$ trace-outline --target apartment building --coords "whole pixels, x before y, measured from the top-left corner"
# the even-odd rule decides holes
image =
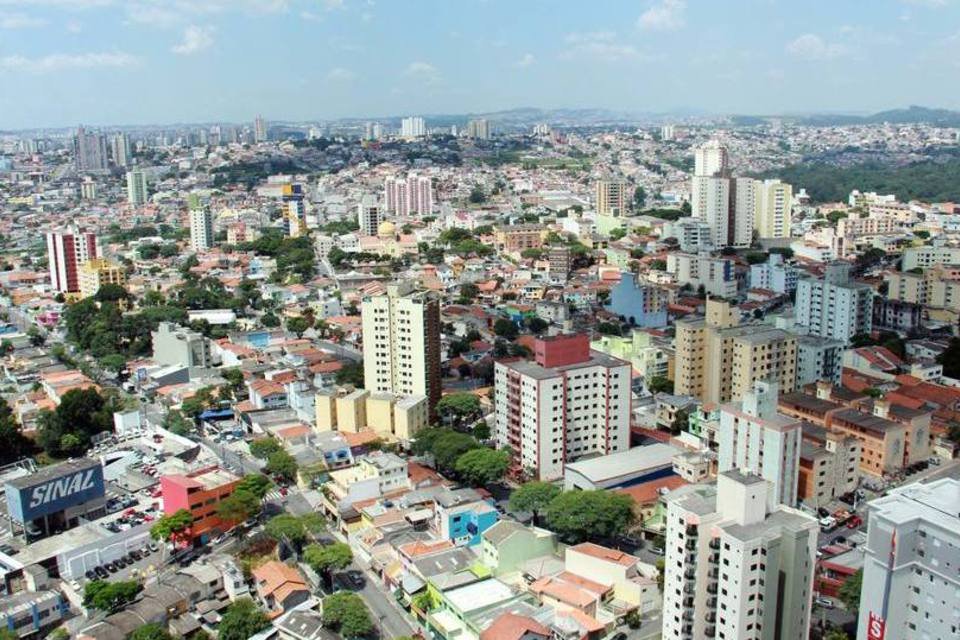
[[[407,442],[420,430],[429,425],[429,415],[427,397],[423,395],[399,396],[384,392],[370,394],[367,390],[356,390],[350,393],[341,390],[323,389],[316,393],[314,404],[316,431],[336,431],[356,433],[364,429],[371,429],[385,439]]]
[[[796,376],[796,387],[800,388],[808,384],[812,384],[822,380],[827,380],[840,385],[843,365],[844,344],[838,340],[816,336],[803,335],[797,337]]]
[[[667,323],[667,311],[668,297],[665,290],[645,282],[641,282],[636,275],[630,272],[622,272],[620,282],[611,288],[609,302],[607,306],[609,311],[621,317],[633,326],[644,328],[652,328],[665,327]]]
[[[620,217],[625,217],[631,198],[630,185],[626,181],[610,180],[598,180],[595,187],[596,209],[597,215]]]
[[[936,264],[919,273],[907,271],[891,272],[886,275],[889,300],[916,305],[923,307],[923,313],[932,320],[956,323],[960,317],[960,267],[954,265]]]
[[[81,266],[90,260],[101,257],[102,253],[99,238],[93,232],[82,232],[76,229],[72,229],[64,232],[50,232],[46,234],[47,252],[51,286],[54,291],[62,293],[76,293],[80,291],[79,280],[79,271]]]
[[[860,477],[860,444],[858,439],[828,430],[815,424],[805,423],[803,427],[803,439],[801,446],[798,482],[798,499],[808,507],[816,509],[824,507],[837,498],[858,488]]]
[[[362,236],[372,236],[377,234],[380,224],[385,220],[384,211],[376,197],[370,194],[366,194],[357,205],[357,213],[359,232]]]
[[[123,287],[126,283],[126,269],[122,266],[102,258],[98,258],[86,262],[81,267],[79,273],[79,287],[81,297],[85,298],[96,294],[102,286],[111,284]]]
[[[868,506],[869,521],[859,612],[858,640],[878,640],[904,638],[948,638],[958,636],[960,613],[957,595],[960,591],[960,573],[956,570],[960,540],[960,481],[951,477],[927,483],[916,483],[890,491],[888,495],[872,501]]]
[[[868,285],[852,282],[850,278],[850,263],[835,261],[826,266],[824,277],[820,279],[807,277],[798,280],[795,307],[797,324],[811,334],[838,340],[848,344],[854,335],[871,332],[872,326],[874,289]]]
[[[720,409],[718,472],[734,469],[760,476],[772,485],[766,496],[771,500],[770,509],[779,504],[795,507],[797,500],[797,484],[802,436],[801,421],[777,412],[777,385],[757,379],[751,389],[743,394],[742,402],[725,404]]]
[[[432,213],[434,201],[432,180],[426,176],[421,176],[415,173],[410,173],[405,177],[390,177],[385,180],[384,191],[384,210],[401,217],[408,217],[414,214],[425,216]]]
[[[783,255],[776,253],[771,253],[765,263],[750,265],[750,287],[770,290],[782,294],[788,294],[795,291],[800,272],[793,266],[784,262]]]
[[[213,359],[211,353],[209,340],[200,333],[173,323],[161,322],[156,331],[152,332],[153,360],[162,365],[190,367],[206,367],[211,366]]]
[[[629,363],[589,349],[589,338],[585,335],[559,335],[535,341],[534,361],[497,362],[495,366],[495,401],[497,448],[509,447],[512,455],[511,473],[516,476],[524,474],[544,480],[554,480],[562,477],[565,463],[587,455],[600,455],[624,451],[629,448],[629,428],[631,371]]]
[[[427,396],[431,414],[441,396],[440,349],[440,324],[439,301],[431,292],[416,290],[410,282],[387,285],[387,294],[364,297],[362,304],[363,345],[365,386],[370,392],[384,392],[402,396],[421,395]]]
[[[143,170],[137,169],[126,172],[126,183],[128,203],[132,206],[141,206],[147,202],[148,194],[148,186],[146,174]]]
[[[190,243],[191,249],[195,252],[202,252],[211,248],[214,244],[213,221],[212,215],[208,208],[204,206],[191,207],[189,214],[190,228]]]
[[[521,252],[525,249],[535,248],[539,250],[543,245],[543,241],[549,231],[543,225],[535,224],[518,224],[520,225],[498,226],[495,230],[496,249],[501,252]]]
[[[889,235],[903,232],[904,228],[903,224],[894,218],[886,217],[869,217],[865,218],[855,217],[848,217],[838,220],[836,229],[838,236],[851,239],[855,241],[866,236]]]
[[[675,252],[667,254],[667,272],[672,275],[678,283],[690,286],[697,290],[702,286],[707,294],[719,297],[734,297],[737,293],[737,282],[733,260],[716,257],[705,251],[699,253],[694,254]]]
[[[921,247],[912,247],[904,249],[901,267],[903,271],[909,271],[916,268],[928,268],[938,264],[956,265],[960,263],[960,247],[953,247],[923,246]]]
[[[796,385],[796,337],[782,330],[760,324],[741,324],[739,310],[727,301],[707,299],[705,318],[680,319],[676,321],[675,393],[697,397],[703,402],[722,403],[741,400],[745,392],[751,389],[755,380],[768,380],[776,383],[784,393],[793,391]]]
[[[775,179],[769,180],[755,181],[753,188],[755,195],[753,219],[753,229],[757,231],[760,238],[766,239],[789,238],[791,234],[793,193],[791,185]],[[740,187],[738,182],[738,191]]]
[[[770,510],[769,483],[759,477],[731,470],[719,474],[716,485],[689,485],[676,489],[666,496],[667,517],[662,619],[662,638],[667,639],[690,640],[708,638],[747,640],[774,638],[786,640],[804,640],[808,639],[818,530],[816,519],[802,512],[781,504]]]

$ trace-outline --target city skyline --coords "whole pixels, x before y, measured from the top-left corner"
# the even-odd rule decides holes
[[[249,121],[259,112],[269,119],[299,121],[394,114],[485,113],[532,105],[548,108],[593,108],[658,113],[693,109],[706,113],[871,112],[906,102],[958,108],[960,100],[943,95],[942,86],[956,79],[960,37],[955,28],[958,4],[945,0],[879,2],[867,16],[856,7],[814,2],[795,15],[784,3],[749,1],[718,5],[677,0],[608,3],[600,13],[588,5],[549,7],[538,1],[512,6],[500,0],[472,3],[407,5],[345,0],[152,1],[78,0],[0,0],[0,77],[19,89],[0,96],[1,129],[166,122]],[[895,84],[908,99],[892,100],[888,89]]]

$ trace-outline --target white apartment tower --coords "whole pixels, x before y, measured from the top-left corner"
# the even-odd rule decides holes
[[[130,165],[132,160],[132,154],[128,134],[120,132],[112,136],[110,140],[110,148],[113,161],[118,167],[126,167]]]
[[[497,447],[511,450],[511,474],[516,477],[524,475],[546,480],[562,478],[565,463],[584,456],[616,453],[629,449],[629,431],[631,368],[629,363],[589,349],[589,338],[585,335],[560,335],[536,340],[534,361],[496,362],[495,367],[495,406]]]
[[[869,504],[869,522],[859,610],[858,640],[935,639],[957,638],[960,628],[960,573],[957,568],[960,551],[960,480],[944,478],[930,483],[917,483],[893,490]]]
[[[485,119],[474,119],[467,122],[466,137],[483,140],[488,140],[491,136],[489,121]]]
[[[195,252],[201,252],[209,250],[213,246],[214,240],[212,214],[206,206],[198,205],[191,208],[189,213],[190,225],[190,239],[191,249]]]
[[[791,185],[777,180],[755,181],[756,199],[756,204],[753,217],[753,228],[757,230],[760,238],[789,238],[791,234],[793,193]]]
[[[872,320],[874,291],[869,285],[852,282],[850,278],[851,264],[840,261],[828,263],[823,278],[819,279],[808,277],[800,278],[797,283],[795,308],[796,324],[805,328],[809,334],[835,339],[848,345],[854,335],[872,332]]]
[[[385,295],[363,297],[361,310],[362,314],[364,370],[365,388],[374,393],[385,392],[403,396],[418,395],[427,396],[432,414],[441,394],[440,345],[440,313],[438,299],[429,292],[415,290],[410,283],[389,284]]]
[[[424,137],[426,134],[425,120],[421,117],[411,116],[412,117],[403,118],[401,122],[401,130],[400,135],[404,138],[417,138]]]
[[[414,214],[418,214],[422,216],[431,214],[433,209],[433,194],[432,179],[411,172],[405,179],[398,177],[390,177],[385,180],[384,193],[385,210],[400,217],[408,217]]]
[[[267,139],[267,125],[262,115],[257,115],[254,122],[254,141],[257,143],[265,142]]]
[[[772,484],[767,496],[773,502],[767,507],[771,509],[777,504],[796,506],[802,434],[801,421],[777,413],[777,383],[757,380],[750,391],[744,393],[741,402],[722,405],[720,413],[718,471],[737,470],[758,475]]]
[[[666,640],[697,640],[717,638],[727,640],[808,640],[818,528],[814,518],[798,510],[781,505],[769,509],[769,483],[757,476],[731,470],[719,473],[716,485],[691,484],[674,490],[666,497],[667,515],[662,620],[662,637]]]
[[[147,202],[148,193],[146,173],[139,169],[134,169],[126,173],[126,182],[128,202],[132,206],[141,206]]]
[[[380,224],[384,219],[384,212],[379,202],[375,196],[367,194],[363,196],[362,200],[357,206],[359,230],[361,235],[366,236],[371,236],[376,235]]]

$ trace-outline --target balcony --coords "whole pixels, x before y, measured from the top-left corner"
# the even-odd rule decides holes
[[[719,576],[719,569],[715,567],[710,569],[707,574],[710,579],[716,580]]]
[[[691,595],[695,593],[695,585],[692,583],[686,583],[683,588],[683,594]],[[713,592],[716,593],[716,587]]]
[[[696,550],[697,546],[697,542],[694,538],[693,540],[688,540],[685,545],[686,549],[691,551]]]
[[[685,532],[687,536],[696,537],[698,534],[698,527],[695,525],[688,525]]]
[[[715,608],[717,604],[718,599],[714,596],[707,598],[706,603],[709,608]]]
[[[696,572],[694,568],[688,568],[684,573],[684,578],[687,580],[691,580],[695,579],[696,575]]]
[[[717,564],[719,561],[720,556],[719,552],[712,552],[708,557],[708,561],[712,564]]]
[[[707,593],[711,595],[716,595],[718,591],[718,588],[716,583],[709,583],[706,589]]]
[[[714,625],[711,625],[706,627],[704,632],[706,637],[711,638],[715,637],[716,633],[716,629]]]
[[[682,603],[684,607],[693,607],[695,603],[695,599],[692,597],[687,597],[683,599]]]
[[[685,611],[682,616],[683,621],[692,622],[694,618],[694,613],[691,611]]]
[[[720,539],[718,538],[712,538],[709,543],[709,548],[715,550],[719,550],[720,548]]]
[[[716,616],[715,612],[710,611],[705,615],[704,619],[709,623],[713,624],[716,620]]]

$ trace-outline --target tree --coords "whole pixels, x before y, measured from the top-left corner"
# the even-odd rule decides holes
[[[661,259],[657,259],[650,262],[649,266],[651,270],[660,271],[666,271],[667,265],[666,261]]]
[[[529,512],[533,514],[534,524],[537,524],[539,515],[543,513],[551,502],[555,498],[561,493],[561,489],[551,483],[539,481],[531,481],[522,485],[510,494],[509,505],[512,512]]]
[[[621,326],[617,323],[605,322],[601,322],[597,324],[597,330],[600,334],[616,336],[622,336]]]
[[[16,420],[10,407],[4,398],[0,397],[0,465],[15,461],[31,450],[31,443],[23,434]]]
[[[570,491],[560,494],[551,501],[546,510],[546,521],[549,527],[561,537],[571,543],[577,543],[594,536],[610,538],[624,531],[634,520],[633,503],[631,498],[625,494],[596,490]]]
[[[189,433],[193,430],[195,425],[192,421],[185,417],[183,413],[178,410],[172,409],[165,415],[163,424],[164,428],[178,435],[185,435]]]
[[[670,430],[671,434],[676,435],[687,429],[689,425],[689,413],[686,409],[681,409],[676,412]]]
[[[27,332],[31,345],[39,347],[43,345],[46,340],[46,336],[39,328],[35,326],[31,326]]]
[[[275,452],[282,450],[281,446],[273,437],[267,436],[268,437],[259,438],[252,441],[249,446],[251,455],[259,459],[266,460]]]
[[[504,318],[499,318],[494,324],[494,333],[498,336],[510,341],[517,339],[518,331],[516,324],[509,320]]]
[[[70,390],[63,395],[60,403],[55,410],[41,413],[38,423],[39,427],[38,443],[49,454],[56,457],[64,455],[81,455],[88,447],[93,435],[112,429],[112,407],[108,407],[103,396],[94,388]],[[68,440],[73,446],[69,449],[63,449],[63,437],[70,434],[75,437]]]
[[[141,585],[135,581],[122,581],[110,582],[103,580],[94,580],[86,584],[84,591],[84,605],[96,609],[107,612],[114,610],[133,600],[141,589]]]
[[[674,386],[673,382],[666,378],[659,376],[652,376],[648,384],[648,390],[652,393],[673,393]]]
[[[476,448],[463,454],[455,461],[455,470],[462,479],[475,486],[485,486],[504,476],[509,466],[510,460],[510,455],[508,451],[483,448]]]
[[[295,516],[288,514],[280,514],[270,519],[266,524],[264,530],[271,537],[278,541],[286,541],[294,545],[301,545],[306,539],[307,531],[303,521]]]
[[[347,592],[339,592],[323,598],[323,626],[338,632],[345,639],[357,638],[368,635],[375,629],[369,613],[362,599],[355,594]]]
[[[218,629],[218,640],[247,640],[270,626],[270,621],[264,612],[257,607],[250,598],[240,598],[227,607],[221,619]]]
[[[451,420],[453,424],[459,425],[466,421],[479,415],[480,411],[480,402],[478,397],[474,394],[466,392],[448,394],[442,397],[436,406],[437,413],[442,417]]]
[[[460,304],[470,304],[474,302],[479,292],[478,286],[472,283],[465,283],[460,286],[458,302]]]
[[[156,623],[149,623],[136,629],[129,635],[127,640],[176,640],[176,637],[171,634],[162,626]]]
[[[185,509],[181,509],[172,514],[163,516],[150,528],[150,534],[153,539],[164,542],[175,541],[186,533],[193,522],[193,517],[190,511]]]
[[[841,629],[832,629],[828,631],[824,637],[824,640],[850,640],[849,636]]]
[[[250,493],[258,499],[263,499],[272,485],[271,481],[265,476],[261,474],[248,474],[243,477],[236,487],[235,491],[241,491]]]
[[[271,474],[289,482],[295,480],[298,466],[292,455],[282,449],[269,455],[264,469]]]
[[[303,334],[310,328],[311,324],[307,318],[303,316],[296,316],[288,319],[286,323],[287,330],[297,335],[298,338],[302,338]]]
[[[117,353],[113,354],[109,354],[100,358],[99,361],[100,365],[105,369],[119,376],[126,367],[127,361],[126,357]]]
[[[417,437],[412,447],[415,454],[420,455],[432,453],[438,469],[447,472],[452,472],[459,457],[468,451],[481,447],[480,443],[470,435],[444,428],[427,428],[417,433]]]
[[[480,185],[475,185],[472,189],[469,195],[469,202],[472,204],[481,204],[486,202],[487,198],[486,194]]]
[[[663,591],[665,576],[665,561],[662,557],[656,560],[656,568],[658,573],[657,578],[657,583],[659,591],[662,593]]]
[[[250,492],[235,489],[233,493],[225,498],[221,499],[217,506],[217,515],[225,522],[234,524],[242,522],[258,514],[262,507],[260,499]]]
[[[847,578],[841,587],[838,593],[838,597],[844,605],[847,610],[854,612],[859,610],[861,592],[862,588],[863,570],[859,569],[856,573]]]
[[[335,382],[339,385],[352,385],[357,388],[363,388],[364,384],[364,371],[363,364],[358,362],[353,362],[342,365],[344,366],[335,373]]]
[[[641,186],[637,186],[634,192],[633,200],[635,209],[641,209],[645,206],[647,197],[646,190]]]
[[[343,570],[353,562],[353,556],[349,545],[342,543],[333,543],[325,545],[311,544],[304,548],[303,559],[311,568],[322,576],[327,586],[332,588],[332,578],[333,572]]]
[[[278,327],[280,324],[280,320],[272,311],[268,311],[262,316],[260,320],[261,324],[265,327],[270,328]]]
[[[525,324],[532,334],[540,335],[550,327],[549,322],[548,322],[537,316],[530,316],[525,320]]]

